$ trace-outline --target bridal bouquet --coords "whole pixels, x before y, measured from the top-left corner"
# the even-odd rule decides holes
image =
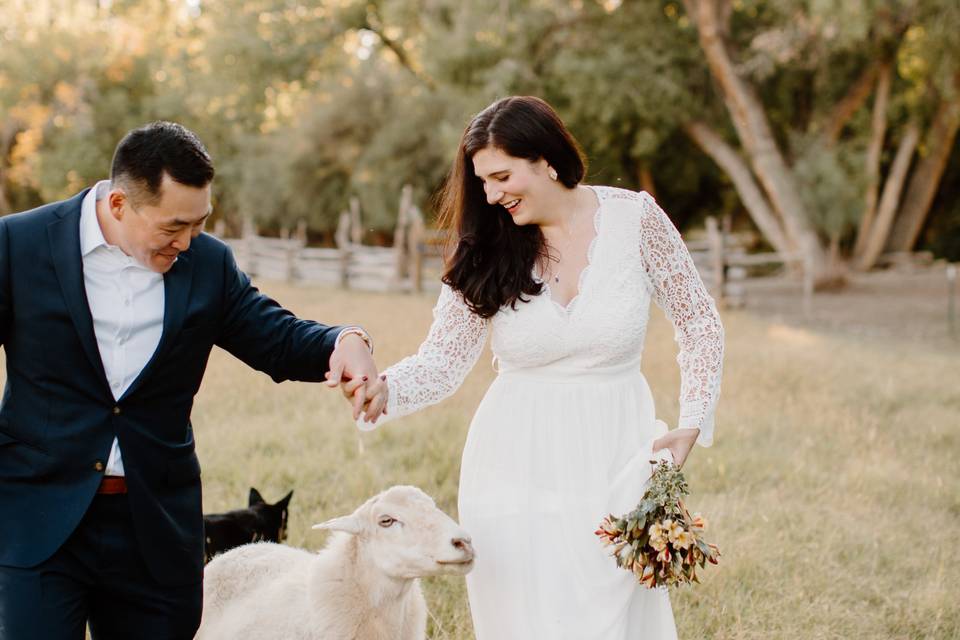
[[[634,510],[620,517],[608,515],[595,533],[604,544],[612,547],[612,554],[619,567],[632,571],[641,583],[650,588],[681,585],[699,581],[696,574],[697,567],[703,568],[707,562],[717,565],[720,554],[718,547],[702,539],[707,524],[699,514],[690,515],[682,501],[682,497],[688,495],[687,483],[680,469],[671,463],[661,460],[655,468],[647,490]]]

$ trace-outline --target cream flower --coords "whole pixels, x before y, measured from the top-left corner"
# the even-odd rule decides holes
[[[661,551],[666,548],[667,542],[666,537],[662,536],[658,536],[656,537],[652,537],[648,540],[651,547],[658,551]]]
[[[670,542],[676,544],[678,537],[685,531],[680,523],[668,520],[664,520],[664,528],[666,529]]]
[[[677,538],[671,540],[675,547],[681,549],[687,549],[694,544],[694,537],[689,531],[682,531],[675,537]]]

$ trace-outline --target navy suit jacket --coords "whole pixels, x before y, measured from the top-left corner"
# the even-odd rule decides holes
[[[253,287],[225,244],[205,233],[196,238],[164,276],[165,305],[162,336],[153,357],[119,400],[113,398],[101,361],[85,291],[79,237],[79,218],[84,191],[71,199],[0,219],[0,343],[5,348],[7,377],[0,413],[0,565],[31,568],[49,558],[76,528],[95,495],[114,437],[120,441],[136,538],[151,574],[164,585],[187,585],[200,580],[204,554],[200,472],[189,414],[214,343],[277,380],[321,381],[327,369],[339,329],[299,319]]]

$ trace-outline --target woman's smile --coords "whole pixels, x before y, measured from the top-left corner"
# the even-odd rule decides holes
[[[516,198],[503,203],[502,206],[507,210],[510,215],[514,215],[521,204],[521,200],[518,198]]]

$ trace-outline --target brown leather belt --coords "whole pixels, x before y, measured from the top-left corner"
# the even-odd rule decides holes
[[[127,487],[125,477],[121,476],[104,476],[102,479],[97,491],[97,494],[107,495],[126,494],[127,492]]]

